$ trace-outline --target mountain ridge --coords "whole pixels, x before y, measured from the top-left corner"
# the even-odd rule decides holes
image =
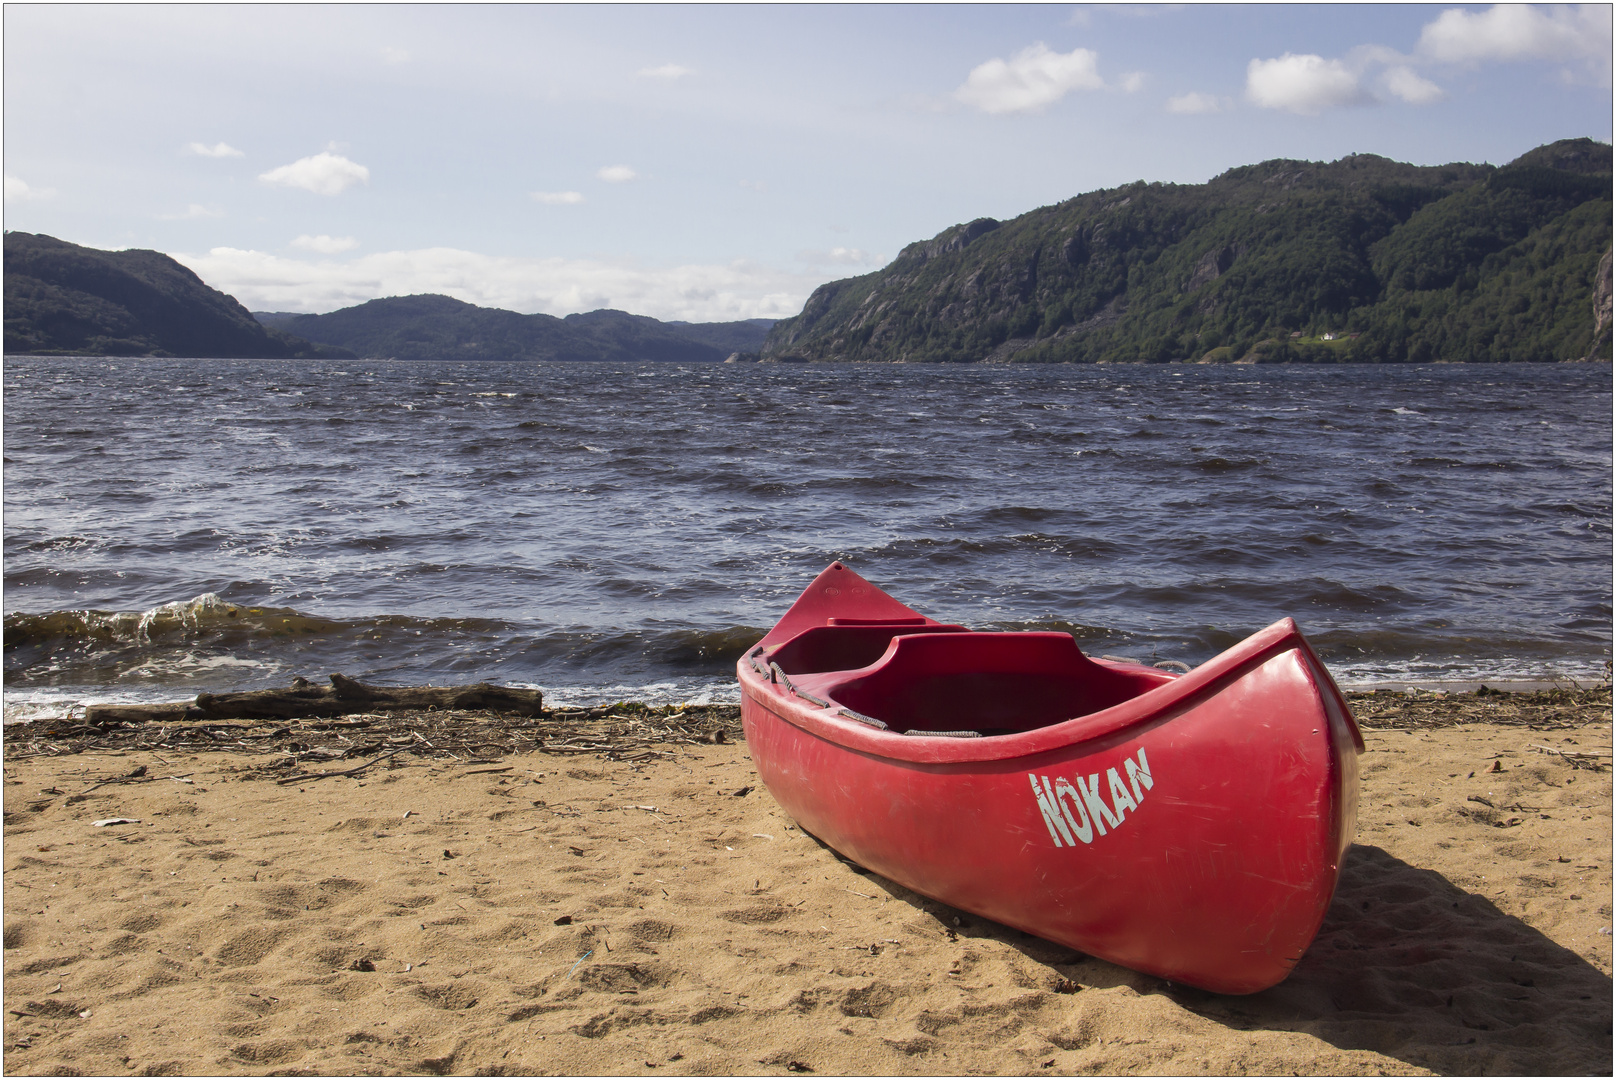
[[[482,307],[439,294],[415,294],[410,296],[381,298],[323,315],[271,314],[280,326],[309,340],[341,347],[370,358],[556,361],[677,362],[717,362],[738,351],[756,350],[762,343],[771,320],[748,320],[726,323],[668,323],[611,308],[559,317]]]
[[[1090,192],[1003,222],[981,217],[906,246],[886,268],[816,288],[799,315],[776,323],[759,354],[762,360],[929,362],[1357,362],[1610,359],[1611,146],[1580,138],[1540,146],[1502,167],[1468,165],[1414,166],[1371,155],[1353,155],[1328,164],[1281,159],[1231,169],[1203,185],[1133,184]]]

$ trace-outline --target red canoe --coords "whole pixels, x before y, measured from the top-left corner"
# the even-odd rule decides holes
[[[1218,993],[1252,993],[1284,980],[1318,932],[1355,826],[1361,736],[1340,692],[1291,619],[1282,620],[1182,676],[1137,664],[1087,658],[1069,635],[1050,632],[975,633],[923,617],[836,562],[819,575],[773,629],[739,663],[743,722],[751,755],[771,795],[811,834],[860,865],[920,894],[1124,966]]]

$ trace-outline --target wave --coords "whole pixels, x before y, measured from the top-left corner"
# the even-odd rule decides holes
[[[210,689],[249,689],[283,683],[296,674],[317,678],[334,671],[391,684],[491,681],[543,685],[647,684],[669,678],[727,676],[746,648],[763,636],[765,629],[735,624],[710,628],[661,625],[611,628],[563,627],[503,619],[380,614],[347,619],[321,616],[286,607],[239,604],[208,592],[190,600],[167,603],[139,612],[72,610],[11,614],[4,621],[5,676],[8,692],[55,686],[103,687],[120,690],[148,685]]]
[[[4,617],[5,651],[10,651],[64,643],[146,643],[177,635],[195,635],[226,630],[242,637],[269,636],[334,632],[343,625],[340,621],[306,615],[289,608],[247,606],[226,601],[211,591],[187,601],[166,603],[141,612],[114,612],[91,610],[63,610],[37,614],[15,613]]]

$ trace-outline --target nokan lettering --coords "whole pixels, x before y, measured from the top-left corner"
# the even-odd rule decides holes
[[[1073,838],[1059,812],[1051,806],[1052,794],[1040,788],[1039,779],[1035,774],[1028,774],[1035,800],[1041,812],[1056,847],[1061,847],[1063,842],[1070,847],[1074,844]],[[1049,784],[1046,777],[1043,784]]]
[[[1153,781],[1148,765],[1144,748],[1140,748],[1137,757],[1137,765],[1133,759],[1124,759],[1124,767],[1133,788],[1135,802],[1141,802],[1143,798],[1142,783],[1144,791],[1153,788]]]
[[[1107,770],[1107,777],[1112,801],[1115,806],[1119,819],[1125,816],[1127,810],[1137,810],[1137,804],[1119,775],[1117,769],[1113,767]]]
[[[1154,788],[1154,780],[1145,751],[1142,747],[1135,757],[1124,758],[1121,773],[1117,767],[1108,767],[1104,774],[1107,784],[1102,788],[1100,772],[1074,778],[1028,775],[1036,804],[1056,848],[1092,844],[1097,834],[1102,837],[1122,824],[1131,812],[1137,812],[1147,793]]]
[[[1078,788],[1093,815],[1098,826],[1100,835],[1104,836],[1106,832],[1105,824],[1115,827],[1120,824],[1120,819],[1105,801],[1101,793],[1098,781],[1099,773],[1090,774],[1086,782],[1080,775],[1077,779]]]
[[[1054,788],[1058,801],[1057,803],[1071,827],[1073,834],[1085,844],[1093,842],[1093,828],[1088,814],[1085,810],[1080,793],[1062,777],[1057,777]]]

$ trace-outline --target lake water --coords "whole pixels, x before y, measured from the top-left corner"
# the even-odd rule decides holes
[[[556,702],[734,700],[733,663],[825,565],[838,558],[923,613],[979,628],[1063,628],[1088,651],[1198,663],[1283,615],[1296,617],[1340,682],[1599,678],[1611,652],[1612,369],[1607,365],[1336,367],[1040,367],[504,364],[7,358],[4,371],[5,680],[8,717],[71,701],[168,700],[334,673],[390,684],[493,682],[544,687]]]

